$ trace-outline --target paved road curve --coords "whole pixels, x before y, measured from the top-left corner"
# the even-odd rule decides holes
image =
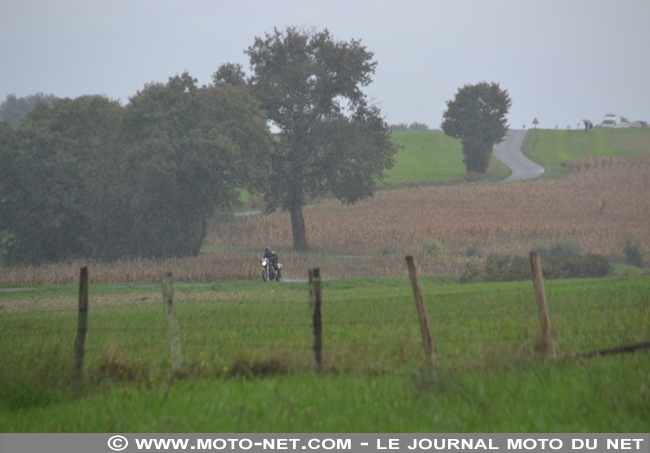
[[[523,143],[526,132],[525,130],[510,130],[503,142],[496,145],[493,151],[496,158],[507,166],[512,170],[512,174],[500,183],[518,181],[536,178],[542,175],[545,171],[543,167],[525,157],[520,150]]]

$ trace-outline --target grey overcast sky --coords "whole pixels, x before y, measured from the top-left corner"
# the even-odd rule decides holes
[[[530,127],[535,117],[543,128],[575,128],[584,117],[598,123],[610,111],[632,120],[650,120],[650,0],[316,0],[0,0],[0,102],[10,93],[22,97],[39,92],[72,98],[86,94],[101,94],[124,103],[148,82],[166,82],[169,77],[187,71],[205,85],[222,62],[242,63],[248,71],[248,61],[243,51],[259,36],[285,26],[326,28],[339,40],[359,39],[373,53],[378,64],[373,83],[365,89],[390,123],[423,122],[438,129],[446,104],[461,86],[485,81],[496,82],[509,91],[513,104],[508,118],[511,128]]]

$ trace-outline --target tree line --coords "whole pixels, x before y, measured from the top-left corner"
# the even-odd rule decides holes
[[[267,213],[279,209],[290,213],[294,250],[309,249],[302,207],[315,197],[329,195],[350,204],[372,196],[386,169],[392,168],[397,149],[390,139],[391,129],[362,89],[370,83],[377,64],[372,53],[357,40],[338,41],[327,31],[289,27],[258,37],[244,52],[249,58],[251,73],[247,75],[240,64],[226,63],[219,66],[209,85],[201,86],[187,73],[169,78],[168,82],[148,84],[124,105],[100,95],[87,95],[72,99],[58,99],[38,94],[24,102],[13,97],[0,113],[12,116],[12,122],[0,121],[0,264],[29,264],[85,258],[111,261],[124,258],[193,256],[199,253],[209,220],[218,209],[225,209],[237,203],[241,189],[265,195]],[[496,85],[482,84],[460,88],[454,101],[449,101],[441,127],[446,134],[462,139],[468,171],[485,172],[493,144],[503,139],[507,130],[504,117],[510,105],[509,96]],[[428,126],[414,122],[408,130],[427,130]],[[280,131],[271,135],[270,126]]]
[[[198,255],[210,219],[216,211],[236,204],[241,190],[265,194],[268,213],[277,209],[289,211],[296,250],[309,248],[302,209],[313,197],[330,194],[347,204],[371,196],[396,150],[389,138],[390,132],[377,107],[370,104],[361,88],[370,83],[376,64],[372,54],[358,41],[336,41],[329,32],[291,28],[259,37],[245,52],[250,58],[251,74],[247,76],[240,65],[225,63],[216,70],[211,84],[199,87],[188,73],[169,78],[169,82],[148,84],[124,105],[100,95],[38,102],[16,129],[0,121],[0,260],[6,264],[29,264],[85,258],[108,260],[138,257],[170,257]],[[273,136],[270,124],[281,131]]]
[[[19,127],[21,122],[28,113],[35,108],[36,104],[41,103],[45,103],[51,105],[54,96],[50,94],[36,93],[36,94],[18,98],[15,94],[11,94],[7,95],[5,100],[0,105],[0,121],[4,121],[11,126],[15,128]]]
[[[85,258],[104,260],[139,257],[163,257],[197,255],[205,235],[208,221],[215,209],[228,207],[238,199],[240,188],[259,193],[266,188],[273,139],[258,101],[245,89],[227,85],[198,87],[196,80],[186,73],[169,79],[166,84],[158,83],[147,85],[133,97],[126,106],[100,95],[84,96],[74,99],[53,99],[50,105],[39,102],[16,130],[4,122],[0,123],[0,236],[4,262],[8,264],[29,264]]]

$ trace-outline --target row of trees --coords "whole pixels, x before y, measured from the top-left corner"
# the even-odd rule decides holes
[[[168,84],[150,84],[135,95],[125,107],[102,96],[84,96],[74,99],[54,99],[51,106],[41,102],[26,116],[18,130],[0,122],[0,229],[5,261],[9,263],[36,263],[87,257],[106,260],[140,256],[165,257],[197,254],[205,234],[207,221],[217,208],[228,206],[237,200],[240,189],[263,191],[267,186],[272,138],[266,123],[266,116],[247,89],[229,86],[197,86],[194,78],[184,74],[169,79]]]
[[[247,77],[241,65],[228,63],[219,66],[210,85],[200,87],[189,74],[173,77],[165,84],[148,84],[123,106],[102,96],[85,96],[75,99],[52,99],[38,103],[15,130],[7,122],[0,122],[0,258],[9,263],[35,263],[86,257],[108,260],[130,257],[164,257],[196,255],[205,236],[207,223],[216,210],[236,203],[241,189],[265,193],[268,213],[278,209],[290,212],[295,250],[308,249],[303,207],[311,198],[329,194],[348,204],[372,196],[384,170],[391,167],[396,149],[390,139],[390,130],[377,107],[371,104],[362,89],[371,82],[376,66],[373,56],[359,41],[336,41],[327,30],[319,32],[291,27],[265,35],[244,51],[250,59],[251,74]],[[442,127],[447,134],[461,139],[468,171],[485,172],[493,144],[501,140],[507,131],[504,118],[511,103],[506,93],[493,83],[460,88],[454,101],[449,101]],[[280,131],[275,137],[270,134],[269,123]],[[410,129],[427,127],[415,123]]]
[[[0,105],[0,121],[4,121],[14,128],[18,128],[26,115],[39,103],[45,103],[50,106],[55,97],[50,94],[46,95],[42,93],[38,93],[36,94],[18,98],[15,94],[11,94],[7,95],[4,101]]]
[[[409,125],[405,123],[393,124],[389,126],[391,131],[395,132],[416,131],[430,131],[429,126],[424,123],[414,122]]]
[[[246,51],[253,72],[248,78],[240,65],[227,63],[218,68],[211,85],[200,87],[188,73],[168,79],[168,83],[147,85],[123,106],[102,96],[52,100],[51,105],[40,103],[26,116],[16,131],[6,123],[0,123],[0,248],[7,263],[35,263],[86,257],[107,260],[129,257],[163,257],[197,255],[206,232],[206,223],[216,210],[236,203],[240,189],[265,193],[268,212],[278,209],[290,211],[295,249],[304,251],[308,246],[302,208],[311,198],[328,193],[349,204],[372,195],[384,169],[391,167],[395,150],[379,109],[369,103],[361,88],[369,83],[376,66],[373,56],[359,41],[336,41],[327,30],[321,32],[291,28],[258,38]],[[270,133],[269,122],[281,131],[275,137]]]

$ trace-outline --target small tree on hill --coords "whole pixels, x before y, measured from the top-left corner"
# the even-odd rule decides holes
[[[468,172],[486,173],[493,146],[503,140],[508,130],[505,117],[512,103],[507,91],[501,89],[498,83],[490,83],[482,82],[475,85],[466,85],[459,89],[454,99],[447,102],[448,109],[443,113],[443,120],[441,127],[445,134],[461,140],[466,168]]]

